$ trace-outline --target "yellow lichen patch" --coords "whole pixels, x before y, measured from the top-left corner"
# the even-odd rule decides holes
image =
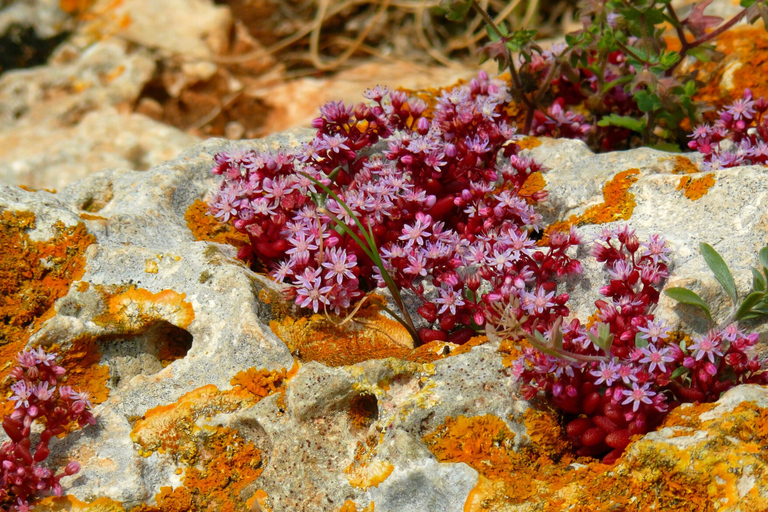
[[[693,201],[697,200],[707,194],[709,190],[715,183],[715,178],[713,173],[710,173],[698,178],[690,176],[685,176],[681,177],[676,188],[678,191],[683,190],[684,196]]]
[[[59,497],[51,496],[34,502],[34,510],[44,510],[47,512],[126,512],[121,503],[103,497],[95,500],[89,503],[81,501],[73,496],[68,495]]]
[[[270,328],[289,348],[300,361],[317,361],[330,366],[339,366],[355,364],[365,360],[390,357],[403,358],[412,350],[412,341],[406,330],[397,322],[381,314],[381,305],[383,298],[373,294],[351,319],[345,322],[339,318],[316,314],[308,318],[300,318],[296,319],[289,317],[271,321]]]
[[[521,343],[528,343],[523,341],[517,342],[507,338],[501,341],[499,348],[499,353],[503,354],[502,365],[509,368],[522,354]]]
[[[603,186],[603,202],[599,204],[588,207],[582,215],[573,215],[567,220],[551,224],[544,231],[544,235],[537,245],[545,246],[548,244],[549,234],[557,231],[568,232],[571,227],[592,224],[601,224],[623,220],[629,220],[636,205],[633,194],[629,192],[629,187],[638,180],[639,169],[628,169],[617,174]]]
[[[209,209],[206,203],[198,199],[193,202],[185,212],[185,219],[188,227],[197,241],[209,241],[241,247],[250,243],[247,235],[238,232],[229,224],[221,223],[214,217],[208,214]]]
[[[252,484],[262,473],[265,462],[260,451],[251,443],[246,443],[235,430],[224,427],[203,429],[195,438],[195,457],[187,463],[182,485],[175,488],[163,486],[155,497],[158,506],[145,505],[132,510],[132,512],[183,512],[208,510],[220,512],[247,512],[250,508],[245,498]]]
[[[349,484],[358,489],[366,490],[371,487],[378,487],[378,485],[387,479],[394,469],[393,465],[387,461],[374,461],[367,464],[354,464],[347,468]]]
[[[249,392],[239,387],[224,393],[220,392],[216,386],[209,384],[185,394],[176,403],[156,407],[146,412],[143,419],[138,421],[131,433],[132,440],[141,446],[140,453],[146,457],[156,450],[162,453],[171,452],[177,454],[181,460],[188,460],[196,455],[196,444],[194,436],[198,430],[194,423],[200,418],[211,417],[219,413],[231,413],[242,407],[247,407],[257,403],[259,399]]]
[[[162,320],[183,329],[187,327],[194,319],[194,312],[191,304],[185,301],[185,293],[180,294],[172,290],[164,290],[155,294],[145,289],[138,289],[133,285],[127,288],[121,287],[114,289],[107,287],[98,287],[103,296],[108,310],[95,317],[94,322],[117,333],[133,333],[146,326],[156,322]]]
[[[152,260],[146,260],[145,265],[145,271],[146,273],[157,274],[158,272],[158,265],[156,261]]]

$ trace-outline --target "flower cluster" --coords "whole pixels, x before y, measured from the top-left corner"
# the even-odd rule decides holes
[[[557,294],[554,277],[582,271],[579,262],[567,256],[567,249],[579,243],[576,233],[554,233],[546,250],[537,248],[529,233],[540,230],[541,219],[532,206],[548,197],[545,191],[525,191],[524,186],[531,175],[546,170],[531,159],[520,155],[514,128],[510,125],[506,107],[511,98],[505,83],[482,72],[468,84],[444,91],[430,110],[424,101],[380,86],[365,92],[371,103],[352,106],[332,102],[321,107],[321,116],[313,122],[318,134],[298,152],[271,154],[237,149],[216,155],[213,173],[225,176],[221,188],[210,205],[211,213],[249,236],[250,245],[241,250],[240,257],[257,256],[270,268],[273,279],[287,284],[298,306],[340,314],[372,289],[386,285],[380,272],[354,238],[333,223],[331,215],[345,222],[357,236],[361,234],[345,204],[375,241],[385,269],[400,290],[409,290],[423,302],[418,313],[433,326],[420,332],[421,342],[439,339],[462,343],[493,316],[492,303],[518,297],[523,307],[541,317],[567,315],[567,294]],[[331,188],[343,204],[325,195],[310,177]],[[373,154],[369,149],[380,140],[387,142],[382,155]]]
[[[4,416],[2,427],[10,439],[0,447],[0,502],[4,510],[19,512],[29,512],[28,498],[38,492],[51,489],[58,497],[62,491],[59,481],[64,475],[73,475],[79,471],[81,465],[74,461],[69,463],[58,476],[50,469],[39,464],[48,457],[50,438],[69,432],[74,424],[83,427],[88,424],[95,424],[95,420],[90,411],[91,406],[87,394],[73,391],[71,387],[58,385],[65,372],[63,367],[55,365],[56,354],[48,354],[41,347],[36,350],[26,350],[17,356],[18,365],[11,370],[11,376],[16,382],[10,387],[14,394],[10,399],[16,403],[11,416]],[[44,425],[36,445],[32,448],[32,426],[36,421]]]
[[[688,146],[704,154],[704,169],[711,170],[747,165],[768,165],[768,123],[762,117],[768,109],[768,101],[764,98],[754,99],[751,91],[746,88],[742,98],[720,111],[718,120],[712,125],[707,123],[698,126],[694,129]]]
[[[513,372],[522,382],[523,395],[529,400],[540,391],[546,392],[557,407],[571,415],[565,429],[579,456],[600,456],[609,464],[621,455],[632,435],[648,433],[660,424],[670,409],[683,402],[714,401],[727,389],[742,383],[768,384],[768,372],[763,371],[766,365],[755,357],[749,358],[746,352],[757,342],[757,334],[746,335],[733,324],[697,338],[689,345],[673,336],[660,320],[656,320],[649,310],[658,302],[660,283],[667,276],[668,249],[663,238],[652,234],[648,242],[640,242],[632,229],[621,227],[604,231],[596,242],[593,255],[606,266],[611,282],[599,290],[607,299],[596,301],[598,324],[587,328],[575,320],[562,327],[562,346],[572,358],[555,357],[528,346],[513,366]],[[606,352],[594,343],[601,325],[607,326],[613,336],[613,343]],[[548,338],[556,335],[549,324]]]

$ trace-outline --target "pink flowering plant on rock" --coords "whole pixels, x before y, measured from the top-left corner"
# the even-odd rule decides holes
[[[371,103],[346,106],[342,102],[326,104],[313,124],[318,133],[297,152],[264,153],[237,149],[216,155],[213,173],[224,176],[221,187],[210,205],[211,214],[249,236],[250,244],[240,250],[240,258],[258,257],[268,268],[273,279],[286,286],[286,294],[298,306],[316,313],[348,315],[370,291],[387,286],[401,314],[390,311],[410,332],[415,345],[437,340],[462,343],[483,330],[493,337],[529,342],[512,368],[526,400],[542,393],[566,414],[567,432],[577,454],[615,462],[634,435],[647,433],[660,425],[671,408],[682,402],[717,400],[722,392],[739,383],[768,383],[763,362],[748,355],[758,336],[744,333],[735,323],[765,306],[751,295],[731,322],[687,343],[652,315],[668,272],[669,250],[663,237],[653,234],[644,242],[627,225],[603,231],[591,253],[605,268],[609,281],[600,291],[594,325],[568,318],[568,294],[557,291],[564,278],[582,273],[581,263],[568,253],[581,242],[575,230],[548,233],[545,246],[534,242],[543,220],[533,207],[548,198],[545,191],[526,193],[524,186],[532,174],[546,169],[521,153],[506,107],[511,98],[505,83],[481,73],[469,83],[443,92],[433,107],[402,92],[377,87],[365,93]],[[428,326],[417,330],[403,303],[401,291],[419,300],[418,314]],[[563,118],[575,135],[579,123],[555,108],[550,114]],[[763,277],[760,298],[764,301],[766,285]]]
[[[510,97],[506,84],[482,72],[468,84],[444,91],[427,117],[427,103],[381,86],[365,92],[371,103],[352,106],[332,102],[321,107],[321,116],[313,122],[318,134],[298,152],[270,154],[240,149],[217,154],[213,173],[225,176],[220,190],[210,205],[211,212],[222,222],[231,222],[238,231],[247,234],[251,243],[239,252],[242,259],[254,254],[271,269],[270,276],[285,285],[298,306],[317,312],[345,313],[368,292],[388,285],[394,296],[405,289],[421,301],[418,313],[430,326],[417,332],[403,307],[400,313],[416,344],[439,339],[462,343],[494,316],[492,304],[515,297],[542,319],[566,315],[567,294],[558,294],[555,278],[581,272],[580,262],[568,256],[567,250],[579,243],[575,232],[552,234],[548,249],[538,249],[529,234],[541,230],[541,217],[532,207],[548,197],[542,190],[521,198],[519,192],[532,173],[546,170],[530,158],[521,156],[506,110]],[[381,155],[370,151],[379,140],[387,144]]]
[[[719,117],[713,125],[706,123],[696,127],[690,137],[689,147],[704,155],[704,170],[711,170],[748,165],[768,165],[768,119],[763,118],[768,108],[768,100],[762,97],[755,100],[750,89],[745,89],[743,97],[719,112]]]
[[[513,374],[522,382],[523,398],[530,399],[542,391],[566,414],[566,431],[578,455],[599,457],[611,464],[622,454],[633,435],[647,433],[659,426],[670,410],[681,403],[716,401],[723,392],[738,384],[748,383],[767,384],[768,378],[764,362],[747,354],[757,341],[758,334],[746,334],[734,323],[716,327],[687,346],[684,339],[672,335],[662,321],[655,319],[651,311],[658,301],[662,280],[667,277],[668,249],[662,237],[652,234],[648,242],[641,242],[634,231],[625,226],[603,231],[595,244],[592,255],[604,264],[611,281],[599,290],[605,298],[597,301],[597,323],[590,327],[582,326],[577,318],[567,323],[541,324],[534,335],[510,321],[520,314],[515,303],[510,305],[511,311],[501,324],[507,330],[504,334],[528,339],[531,343],[512,367]]]
[[[60,385],[60,379],[65,373],[65,369],[55,364],[56,354],[48,354],[41,348],[34,350],[26,350],[17,355],[18,365],[11,370],[11,377],[16,382],[10,387],[14,394],[9,399],[15,402],[13,414],[4,416],[2,426],[9,438],[0,448],[0,509],[12,512],[25,512],[30,510],[29,499],[40,492],[51,490],[59,497],[63,491],[59,482],[62,477],[75,474],[81,469],[78,462],[70,462],[59,475],[41,464],[49,456],[49,443],[52,438],[69,432],[73,423],[81,427],[95,423],[87,394],[73,391],[71,387]],[[42,431],[33,433],[33,428],[37,423]]]

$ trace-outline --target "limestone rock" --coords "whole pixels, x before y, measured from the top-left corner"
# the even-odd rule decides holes
[[[497,344],[478,338],[461,347],[439,344],[413,351],[400,347],[387,358],[364,329],[350,330],[332,349],[356,356],[345,360],[313,360],[305,346],[286,337],[287,331],[310,339],[323,317],[310,318],[281,300],[279,287],[234,258],[243,240],[205,215],[205,203],[221,181],[210,173],[213,155],[235,144],[211,139],[188,149],[174,159],[140,173],[123,167],[94,173],[54,194],[0,186],[0,216],[5,224],[25,217],[28,240],[55,245],[62,227],[83,226],[91,239],[79,253],[83,269],[66,275],[65,286],[18,336],[17,343],[53,347],[65,358],[74,386],[85,386],[94,396],[97,424],[52,443],[52,465],[79,459],[83,471],[62,481],[67,498],[45,500],[41,506],[81,501],[122,511],[141,505],[146,512],[171,508],[218,509],[233,503],[237,509],[288,511],[391,510],[481,510],[483,502],[497,510],[524,511],[541,509],[545,503],[607,510],[645,500],[640,506],[671,506],[684,482],[699,494],[683,496],[693,507],[705,500],[717,501],[723,510],[737,510],[742,502],[759,511],[768,499],[764,462],[756,453],[768,444],[767,390],[749,385],[729,391],[718,404],[676,409],[662,429],[636,440],[615,467],[573,460],[563,442],[560,420],[544,403],[522,401]],[[605,221],[626,221],[642,234],[661,232],[674,247],[671,283],[687,277],[701,293],[721,298],[697,250],[699,240],[712,243],[732,266],[741,289],[764,238],[765,169],[744,167],[698,175],[694,164],[651,149],[594,156],[577,142],[543,140],[530,153],[551,169],[544,175],[551,199],[544,212],[548,223],[575,217],[591,220],[580,227],[587,237],[599,232]],[[576,314],[585,320],[605,278],[595,262],[584,254],[585,276],[568,283]],[[243,144],[257,149],[297,148],[315,132],[298,130]],[[700,327],[686,309],[662,301],[657,313],[675,325]],[[714,179],[695,201],[679,186],[681,178]],[[47,258],[37,265],[55,270],[61,261]],[[726,314],[726,304],[713,308],[720,319]],[[668,465],[676,465],[677,473],[666,475]]]

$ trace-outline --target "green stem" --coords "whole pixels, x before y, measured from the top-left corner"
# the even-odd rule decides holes
[[[322,188],[325,193],[337,202],[347,213],[357,226],[365,242],[344,222],[329,211],[323,206],[317,205],[322,209],[322,213],[326,215],[347,234],[351,237],[379,269],[382,277],[391,293],[396,304],[401,311],[402,317],[399,317],[388,309],[383,308],[394,316],[407,330],[412,338],[415,346],[419,346],[421,342],[417,331],[400,295],[398,287],[386,270],[379,254],[372,231],[367,231],[362,223],[343,200],[327,186],[305,173],[299,173]]]

